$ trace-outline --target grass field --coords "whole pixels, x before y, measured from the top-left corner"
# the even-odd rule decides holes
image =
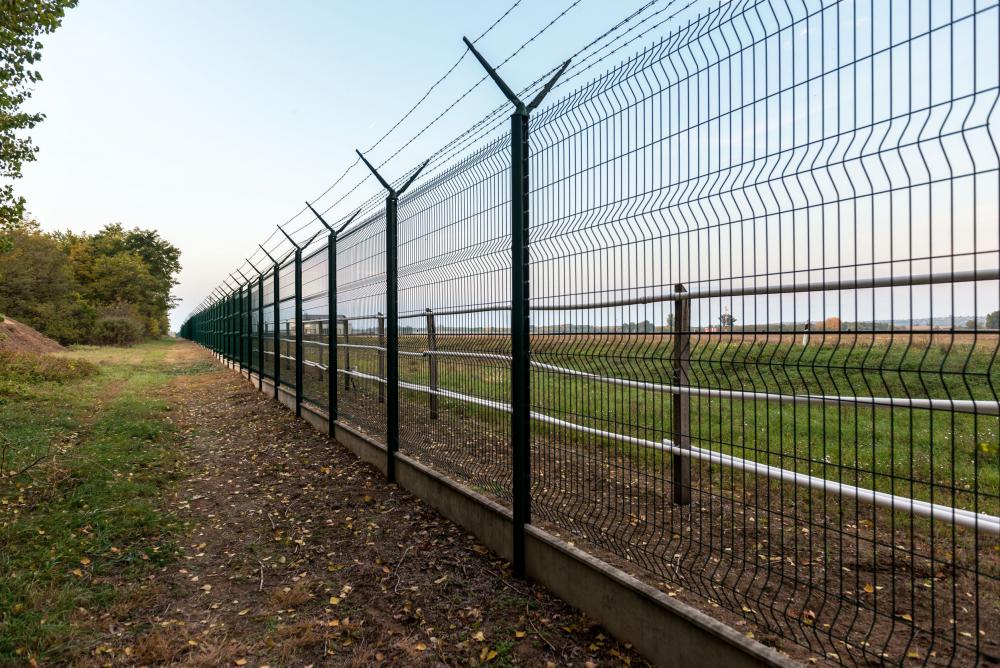
[[[785,403],[755,399],[691,397],[690,437],[693,445],[800,472],[914,498],[995,514],[1000,513],[1000,430],[996,415],[959,414],[945,410]],[[996,337],[984,337],[974,344],[971,337],[888,336],[862,337],[814,334],[806,347],[791,336],[769,341],[738,333],[698,337],[691,352],[691,386],[770,393],[997,401],[1000,390]],[[582,425],[659,443],[671,437],[672,395],[536,369],[532,371],[532,410]],[[667,335],[584,335],[533,336],[533,361],[610,377],[671,384],[671,338]],[[441,356],[437,363],[439,388],[496,401],[509,402],[509,369],[505,360]],[[504,335],[437,335],[438,350],[506,354],[509,339]],[[429,385],[430,361],[426,358],[400,356],[401,381]],[[441,397],[440,409],[495,422],[497,411]],[[350,366],[359,372],[378,375],[379,364],[376,350],[350,350]],[[537,424],[535,433],[565,442],[601,440],[567,429]],[[325,403],[325,373],[306,368],[305,394]],[[427,348],[426,336],[401,336],[401,350],[421,351]],[[404,392],[404,411],[429,400],[427,394]],[[376,337],[352,333],[351,344],[378,345]],[[306,346],[307,357],[319,361],[319,348]],[[345,366],[344,349],[340,351],[340,366]]]
[[[164,360],[173,343],[161,340],[127,349],[83,348],[57,356],[8,356],[0,361],[0,431],[6,444],[0,486],[0,639],[0,665],[55,664],[86,649],[98,633],[107,631],[101,616],[121,603],[122,581],[134,582],[175,553],[172,538],[178,529],[176,521],[159,508],[160,491],[176,478],[180,464],[170,444],[174,436],[166,419],[167,405],[157,395],[174,375]]]

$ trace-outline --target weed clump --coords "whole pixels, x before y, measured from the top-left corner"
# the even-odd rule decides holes
[[[63,382],[93,376],[98,372],[98,366],[84,359],[26,352],[0,350],[0,385],[14,383]]]

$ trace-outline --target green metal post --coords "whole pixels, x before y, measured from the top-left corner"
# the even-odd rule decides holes
[[[301,418],[301,406],[303,398],[303,342],[302,319],[302,253],[301,248],[296,248],[294,258],[295,304],[294,314],[295,330],[295,394],[296,416]]]
[[[244,357],[243,349],[244,345],[244,329],[245,317],[244,310],[245,306],[244,297],[244,286],[240,283],[237,288],[236,303],[235,330],[236,334],[235,336],[236,354],[238,370],[242,373],[243,369]]]
[[[257,312],[258,322],[257,338],[258,348],[257,352],[258,360],[258,390],[262,392],[262,383],[264,368],[264,352],[263,339],[264,327],[263,304],[264,276],[259,273],[258,277],[257,306],[258,314]]]
[[[273,376],[274,388],[274,398],[278,399],[279,395],[280,375],[280,336],[279,313],[280,283],[280,266],[278,262],[275,262],[273,274],[273,302],[272,306],[273,322],[273,330],[272,334],[274,353],[274,372]]]
[[[511,338],[512,350],[511,373],[511,426],[513,515],[512,562],[514,577],[524,578],[526,574],[525,555],[525,526],[530,523],[531,441],[530,391],[529,216],[529,114],[539,105],[569,64],[567,60],[529,104],[525,105],[476,49],[468,38],[463,38],[466,45],[515,108],[511,118],[511,275],[512,279],[511,306]]]
[[[399,190],[392,187],[365,158],[358,150],[358,155],[388,192],[386,200],[386,356],[386,390],[385,397],[386,413],[387,479],[391,482],[395,481],[396,474],[395,457],[399,447],[398,382],[398,227],[397,211],[399,196],[406,191],[430,161],[425,161]]]
[[[512,481],[513,503],[513,569],[515,577],[525,577],[525,547],[524,526],[530,523],[530,337],[528,239],[529,230],[528,207],[528,113],[520,108],[511,118],[512,167],[511,172],[512,230],[511,238],[512,258],[511,342],[512,346],[511,387],[511,430],[513,477]]]
[[[396,480],[395,457],[399,447],[398,378],[398,267],[397,256],[398,220],[397,215],[398,197],[392,190],[386,200],[386,321],[386,391],[385,396],[386,410],[387,478],[391,482]]]
[[[329,232],[327,250],[327,262],[328,328],[328,399],[329,433],[331,437],[335,436],[335,425],[338,415],[338,366],[337,343],[337,287],[336,278],[337,270],[336,249],[337,237],[360,213],[360,209],[348,218],[339,229],[335,229],[327,223],[319,212],[317,212],[307,200],[306,205]]]
[[[241,354],[242,368],[247,369],[248,380],[250,376],[251,366],[251,349],[252,323],[251,284],[248,279],[245,286],[243,306],[244,320],[241,324],[243,331],[241,346]]]
[[[331,230],[328,239],[327,260],[328,282],[327,290],[328,294],[328,397],[329,433],[332,438],[335,434],[334,425],[338,417],[338,376],[337,331],[337,291],[336,272],[337,268],[336,257],[336,244],[337,236],[336,231]]]

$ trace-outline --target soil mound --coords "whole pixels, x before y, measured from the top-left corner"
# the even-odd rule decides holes
[[[40,333],[29,326],[7,317],[0,324],[0,350],[6,350],[20,352],[43,353],[65,351],[64,347],[54,340]]]

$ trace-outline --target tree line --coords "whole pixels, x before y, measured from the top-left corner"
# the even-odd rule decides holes
[[[168,311],[176,302],[171,292],[176,283],[175,277],[180,268],[180,251],[154,231],[135,228],[128,230],[119,224],[109,224],[93,235],[68,232],[43,232],[35,222],[23,222],[8,229],[8,247],[0,252],[0,312],[27,324],[62,343],[130,344],[143,338],[165,335],[168,330]]]

